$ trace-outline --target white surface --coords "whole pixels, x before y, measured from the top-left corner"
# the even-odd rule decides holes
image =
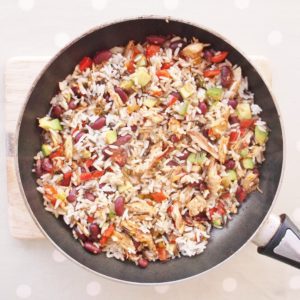
[[[62,32],[73,38],[93,27],[107,21],[126,16],[149,14],[171,15],[201,23],[223,34],[247,54],[260,54],[270,58],[273,68],[273,90],[278,99],[286,134],[287,161],[284,180],[274,212],[288,212],[300,226],[298,214],[300,197],[299,182],[300,155],[297,149],[300,142],[300,104],[299,95],[300,53],[300,18],[300,2],[296,0],[283,1],[279,0],[257,1],[227,0],[211,1],[179,0],[175,7],[170,1],[153,0],[149,1],[134,0],[120,1],[113,0],[107,1],[105,7],[91,0],[72,0],[59,1],[1,0],[0,5],[1,16],[0,21],[0,73],[8,57],[24,55],[53,55],[57,50],[55,36]],[[176,285],[172,285],[163,293],[162,288],[154,287],[127,286],[103,279],[87,272],[67,260],[58,264],[52,259],[53,248],[48,241],[20,241],[12,239],[9,234],[7,224],[6,195],[2,192],[0,204],[0,274],[1,289],[0,299],[75,299],[89,299],[93,297],[87,293],[90,282],[97,282],[101,287],[99,293],[94,299],[144,299],[202,299],[203,290],[207,291],[207,299],[284,299],[293,300],[299,299],[300,280],[299,271],[290,267],[256,254],[255,247],[249,244],[236,256],[208,274]],[[5,191],[3,107],[3,89],[1,89],[0,110],[0,119],[2,123],[0,127],[0,191]],[[224,276],[225,267],[232,271]],[[91,291],[99,291],[93,283]],[[227,291],[228,278],[231,292]],[[4,87],[1,79],[0,88]],[[236,285],[231,279],[236,280]]]

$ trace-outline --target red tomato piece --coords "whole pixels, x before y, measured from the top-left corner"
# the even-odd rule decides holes
[[[211,58],[211,62],[215,63],[219,63],[225,60],[225,59],[228,55],[228,52],[227,51],[223,51],[223,52],[218,53],[220,54],[215,55],[212,57]]]
[[[165,200],[166,199],[168,198],[164,195],[164,193],[162,192],[158,192],[154,193],[151,193],[150,196],[153,200],[157,202],[161,202]]]
[[[220,74],[222,72],[218,69],[214,69],[216,70],[205,70],[203,74],[205,78],[206,77],[211,78],[216,76]]]
[[[86,56],[87,57],[82,57],[84,58],[80,61],[79,66],[79,68],[81,72],[85,70],[86,69],[91,67],[93,62],[91,58]]]
[[[146,56],[148,59],[153,56],[158,52],[160,51],[160,46],[154,45],[150,44],[152,45],[147,45],[146,50]]]

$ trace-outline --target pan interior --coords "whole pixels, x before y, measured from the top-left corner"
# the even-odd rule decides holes
[[[66,48],[56,57],[51,62],[36,83],[30,95],[21,120],[18,141],[18,160],[21,183],[29,206],[36,220],[47,235],[59,248],[76,261],[88,268],[100,274],[121,280],[139,283],[159,283],[179,280],[199,274],[217,265],[234,253],[249,239],[261,223],[271,206],[279,183],[282,169],[283,153],[282,131],[279,116],[273,101],[272,97],[262,79],[253,67],[235,48],[219,37],[205,30],[190,24],[175,20],[167,22],[163,19],[141,18],[112,24],[95,30],[85,35]],[[57,83],[65,78],[84,55],[92,55],[98,50],[126,44],[130,39],[141,41],[149,34],[157,34],[166,35],[171,33],[189,38],[196,37],[202,42],[209,43],[216,48],[229,51],[229,60],[242,67],[243,75],[248,77],[249,83],[249,89],[255,93],[255,101],[263,108],[262,117],[266,121],[271,130],[270,138],[267,146],[266,159],[261,171],[261,187],[263,194],[256,192],[252,194],[233,219],[223,230],[213,230],[211,239],[206,250],[203,254],[190,258],[185,257],[164,263],[153,263],[145,270],[138,268],[129,262],[123,262],[106,258],[104,254],[94,256],[86,252],[72,236],[71,232],[61,219],[57,220],[54,216],[44,210],[42,197],[36,190],[35,176],[31,173],[33,161],[33,157],[40,148],[40,133],[37,127],[36,118],[45,115],[49,108],[49,102],[57,89]]]

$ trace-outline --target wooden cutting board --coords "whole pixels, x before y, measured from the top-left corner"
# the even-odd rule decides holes
[[[5,72],[5,105],[7,148],[6,156],[7,166],[8,211],[10,232],[13,237],[21,239],[39,239],[44,237],[40,230],[38,229],[25,205],[25,203],[20,191],[15,170],[15,139],[16,127],[20,112],[23,106],[30,88],[36,77],[49,60],[49,57],[16,57],[9,60],[6,65]],[[250,59],[262,75],[268,84],[271,85],[271,70],[269,62],[266,58],[259,56],[251,56]]]

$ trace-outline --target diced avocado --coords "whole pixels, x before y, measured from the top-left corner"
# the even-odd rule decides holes
[[[250,158],[245,158],[242,160],[242,164],[245,169],[253,169],[254,167],[254,163],[252,159]]]
[[[147,60],[145,56],[141,54],[140,54],[138,55],[137,55],[135,59],[136,63],[136,64],[138,67],[142,67],[147,66]]]
[[[59,119],[52,119],[47,116],[40,119],[39,120],[39,126],[44,129],[46,130],[50,130],[51,129],[57,131],[63,130],[62,129],[62,127],[60,123]]]
[[[223,90],[222,88],[214,87],[213,88],[209,88],[206,92],[206,96],[210,99],[216,101],[220,101],[222,98],[223,94]]]
[[[263,145],[265,144],[268,137],[268,133],[267,131],[263,131],[259,126],[256,126],[255,129],[255,139],[256,143],[260,144],[258,145]]]
[[[151,80],[151,76],[150,75],[145,67],[139,67],[135,72],[133,75],[133,78],[135,78],[138,84],[142,87],[146,86],[150,81]]]
[[[237,179],[237,174],[235,170],[228,170],[227,173],[227,177],[232,181],[236,181]]]
[[[189,101],[185,101],[181,103],[177,106],[177,110],[178,114],[182,115],[180,116],[185,116],[188,110],[188,108],[190,103]]]
[[[51,146],[47,144],[43,144],[41,147],[42,152],[44,156],[49,156],[51,153],[53,151]]]
[[[131,89],[132,88],[134,84],[132,80],[123,80],[120,84],[120,88],[122,88],[122,89],[127,91]]]
[[[112,144],[117,141],[117,132],[114,130],[110,130],[106,132],[106,140],[107,144]]]
[[[206,155],[204,152],[199,152],[197,153],[192,153],[188,156],[187,160],[192,163],[201,164],[205,161]]]
[[[236,111],[238,116],[240,120],[251,119],[252,117],[251,108],[249,104],[244,102],[243,103],[239,103],[236,108]]]
[[[244,158],[246,158],[248,155],[249,154],[249,150],[246,148],[245,148],[241,150],[240,155]]]
[[[151,108],[155,106],[157,102],[157,100],[153,98],[146,98],[143,102],[143,104],[149,108]]]
[[[186,83],[179,91],[182,97],[185,99],[191,96],[195,91],[195,90],[192,84],[190,83]]]

